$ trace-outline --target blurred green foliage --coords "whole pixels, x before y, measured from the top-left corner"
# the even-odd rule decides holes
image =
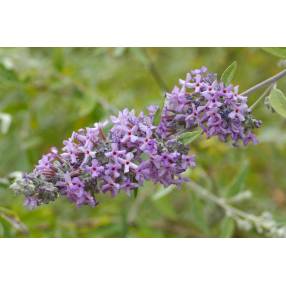
[[[16,171],[30,171],[43,153],[48,151],[51,146],[60,147],[63,140],[71,134],[72,130],[91,125],[95,122],[106,118],[120,109],[127,107],[140,111],[150,104],[162,104],[165,88],[171,89],[189,70],[204,65],[221,75],[225,68],[235,60],[238,65],[233,83],[239,83],[241,91],[274,74],[280,70],[277,58],[258,48],[59,48],[0,48],[0,113],[11,116],[11,123],[7,132],[0,132],[0,207],[13,218],[12,223],[0,214],[0,236],[7,237],[214,237],[221,236],[254,237],[261,236],[254,231],[243,231],[236,227],[231,219],[226,218],[222,210],[210,203],[203,201],[189,190],[163,190],[163,195],[154,196],[160,187],[149,184],[140,189],[136,198],[128,198],[124,193],[115,198],[100,196],[100,205],[95,208],[83,207],[78,209],[62,198],[55,203],[30,211],[23,207],[23,198],[12,193],[7,186],[9,173]],[[286,186],[285,165],[286,151],[285,120],[265,108],[262,104],[255,112],[256,117],[263,120],[264,126],[256,132],[261,143],[256,146],[237,148],[221,143],[216,139],[195,141],[192,145],[192,152],[197,154],[197,167],[190,176],[218,195],[228,196],[237,194],[240,190],[251,190],[253,197],[238,206],[257,215],[266,210],[272,213],[277,221],[286,224]],[[286,90],[286,80],[281,80],[278,85],[279,89]],[[250,96],[250,103],[255,101],[260,92]],[[26,225],[27,229],[15,227],[15,222]]]

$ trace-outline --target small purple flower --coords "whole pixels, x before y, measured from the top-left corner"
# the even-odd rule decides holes
[[[151,154],[153,154],[157,152],[157,142],[154,138],[153,140],[153,134],[151,130],[149,129],[146,133],[146,137],[144,137],[140,138],[141,143],[140,147],[139,147],[141,151]]]
[[[186,86],[190,88],[194,89],[194,90],[196,93],[201,91],[201,88],[205,86],[205,84],[202,80],[202,76],[200,74],[196,74],[195,79],[193,83],[188,83]]]
[[[195,156],[193,155],[182,155],[182,162],[181,166],[182,168],[187,169],[190,167],[194,168],[196,165],[195,160]]]
[[[243,144],[246,145],[250,142],[252,142],[254,144],[258,144],[258,141],[256,137],[253,133],[249,132],[243,139]]]
[[[69,139],[64,141],[63,143],[65,147],[63,149],[64,153],[62,153],[62,156],[68,158],[70,158],[72,164],[77,162],[77,150],[75,144],[73,143],[71,138]]]
[[[139,184],[137,183],[132,182],[130,178],[127,178],[121,186],[120,188],[124,190],[129,196],[131,195],[131,191],[132,191],[138,188],[139,186]]]
[[[84,155],[84,157],[82,161],[81,166],[82,166],[87,163],[89,159],[94,158],[96,154],[96,151],[93,151],[92,145],[88,144],[87,144],[84,146],[79,147],[79,151]]]
[[[71,177],[70,173],[66,172],[56,184],[56,186],[57,186],[65,190],[70,190],[72,187],[73,186]]]
[[[104,172],[106,176],[110,176],[111,177],[116,178],[120,177],[120,172],[119,172],[121,168],[121,165],[119,163],[115,162],[116,163],[108,163],[105,167],[105,172]]]
[[[153,119],[155,114],[156,114],[159,109],[159,106],[155,105],[151,105],[147,107],[148,113],[149,111],[149,116]]]
[[[91,163],[91,166],[87,166],[86,169],[89,172],[93,178],[99,177],[103,172],[104,171],[104,167],[100,165],[100,163],[95,159],[93,159]]]
[[[242,106],[235,106],[234,110],[228,114],[229,118],[233,119],[237,118],[241,121],[244,121],[245,119],[244,114],[247,108],[248,107],[244,105]]]
[[[43,170],[48,169],[51,165],[51,159],[52,159],[50,155],[51,154],[45,154],[47,155],[42,155],[44,156],[40,159],[36,168],[38,168],[36,169],[40,171]]]
[[[28,209],[32,209],[36,208],[39,204],[38,200],[34,197],[26,197],[24,204]]]
[[[196,126],[196,125],[199,120],[199,112],[194,104],[193,103],[190,109],[191,110],[188,114],[188,115],[185,116],[186,127],[189,128]]]
[[[84,183],[81,181],[79,177],[73,177],[71,181],[72,185],[70,186],[70,190],[75,191],[83,191],[84,189]]]
[[[118,195],[117,194],[120,188],[120,185],[113,180],[113,178],[109,177],[105,177],[105,181],[103,185],[101,191],[104,192],[102,193],[111,192],[112,196]]]
[[[137,141],[138,140],[138,136],[136,136],[136,133],[138,129],[138,127],[139,126],[135,125],[131,128],[125,128],[125,136],[121,139],[121,143],[131,142],[133,143]]]
[[[108,158],[110,158],[113,159],[116,163],[119,157],[124,155],[126,154],[126,150],[121,150],[119,149],[119,145],[116,143],[112,143],[111,146],[111,151],[105,153],[105,156]]]
[[[124,164],[124,173],[128,173],[130,169],[135,170],[136,170],[138,166],[131,161],[134,157],[133,153],[129,152],[131,153],[127,153],[124,158],[118,158],[118,160],[123,166]]]

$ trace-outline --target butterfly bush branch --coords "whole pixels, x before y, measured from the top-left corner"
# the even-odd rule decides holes
[[[199,196],[199,197],[208,202],[211,202],[218,206],[224,210],[226,215],[234,220],[240,229],[248,231],[254,228],[258,233],[262,233],[269,236],[276,237],[286,237],[286,227],[278,224],[272,217],[271,213],[264,212],[261,216],[257,216],[246,212],[239,209],[231,205],[227,199],[217,196],[212,193],[205,188],[192,181],[188,182],[189,188]]]
[[[286,76],[286,69],[283,70],[277,74],[261,82],[245,91],[240,94],[242,96],[248,96],[256,91],[258,91],[257,90],[269,85],[270,84],[272,84],[276,82],[280,79]]]
[[[44,155],[31,173],[26,174],[12,185],[13,189],[25,196],[25,204],[31,208],[54,201],[59,197],[66,197],[78,206],[85,205],[96,206],[98,202],[96,197],[98,193],[117,195],[121,190],[130,195],[148,181],[168,187],[173,185],[178,186],[187,181],[182,174],[190,168],[195,167],[195,156],[190,153],[190,142],[181,139],[181,135],[188,134],[194,131],[205,134],[207,138],[217,137],[224,142],[230,141],[234,146],[245,145],[258,142],[252,130],[261,126],[261,121],[254,119],[247,103],[248,98],[238,93],[239,87],[225,84],[217,79],[217,75],[208,71],[206,67],[189,71],[184,79],[179,79],[179,85],[174,87],[172,91],[166,94],[162,110],[155,106],[149,106],[146,112],[136,114],[134,110],[125,109],[119,112],[117,116],[111,116],[109,122],[95,123],[93,127],[83,128],[72,133],[71,137],[64,141],[61,149],[52,148],[50,152]]]
[[[272,84],[272,85],[268,87],[256,101],[250,106],[250,110],[253,111],[258,105],[262,100],[263,99],[270,94],[271,90],[274,88],[275,84]]]

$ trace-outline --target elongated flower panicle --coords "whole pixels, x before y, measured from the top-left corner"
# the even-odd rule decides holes
[[[95,206],[98,202],[95,197],[97,193],[109,193],[113,196],[117,195],[119,191],[124,191],[129,195],[147,180],[167,186],[171,184],[179,184],[183,182],[181,175],[187,168],[195,166],[194,156],[188,154],[188,147],[173,140],[162,140],[156,132],[156,128],[153,124],[154,113],[158,109],[152,105],[147,116],[143,112],[136,116],[134,110],[123,109],[117,117],[111,116],[112,127],[107,134],[103,131],[108,122],[96,124],[91,128],[80,129],[72,134],[71,138],[65,141],[60,154],[54,147],[49,154],[44,155],[32,173],[25,175],[22,180],[17,182],[16,189],[23,192],[26,197],[25,205],[32,208],[54,200],[60,196],[65,196],[78,206],[85,205]]]
[[[22,193],[26,196],[25,204],[31,208],[54,201],[60,196],[64,196],[79,206],[84,205],[97,206],[96,193],[110,193],[113,197],[123,190],[129,195],[143,185],[146,180],[161,184],[166,187],[174,184],[179,185],[186,180],[181,174],[191,167],[195,167],[195,156],[189,154],[189,145],[179,140],[179,134],[199,128],[209,137],[218,136],[223,142],[230,138],[235,145],[241,140],[245,144],[257,141],[251,130],[260,126],[261,122],[252,118],[251,111],[247,105],[247,98],[238,95],[238,87],[226,86],[217,80],[215,74],[209,73],[204,67],[188,73],[185,80],[179,80],[180,87],[175,87],[171,93],[167,93],[162,112],[157,106],[149,106],[147,114],[142,112],[137,116],[134,110],[125,109],[119,112],[118,116],[111,116],[109,122],[97,123],[90,127],[73,132],[71,137],[63,142],[63,147],[59,152],[56,148],[52,148],[51,152],[43,156],[33,171],[14,183],[12,187],[17,191]],[[160,114],[159,126],[156,125],[156,118]]]
[[[201,67],[203,68],[194,70],[187,74],[184,80],[180,79],[179,82],[180,87],[175,86],[171,93],[166,93],[166,99],[159,128],[159,133],[162,137],[166,138],[179,132],[183,132],[197,128],[201,128],[208,138],[216,135],[221,141],[226,142],[229,138],[236,146],[241,140],[245,146],[251,141],[257,144],[257,140],[251,129],[260,127],[261,121],[253,119],[251,112],[247,104],[247,97],[240,96],[238,92],[238,86],[231,85],[227,86],[217,80],[216,74],[208,73],[206,67]]]

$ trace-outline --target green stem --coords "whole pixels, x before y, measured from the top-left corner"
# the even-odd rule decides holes
[[[245,91],[240,94],[242,96],[247,96],[251,94],[257,90],[264,87],[274,83],[285,76],[286,76],[286,69],[283,70],[277,74],[261,82]]]
[[[268,87],[256,101],[250,106],[250,110],[253,111],[257,105],[261,102],[262,99],[266,97],[266,96],[270,94],[271,90],[274,88],[275,84],[272,84],[272,85]]]

